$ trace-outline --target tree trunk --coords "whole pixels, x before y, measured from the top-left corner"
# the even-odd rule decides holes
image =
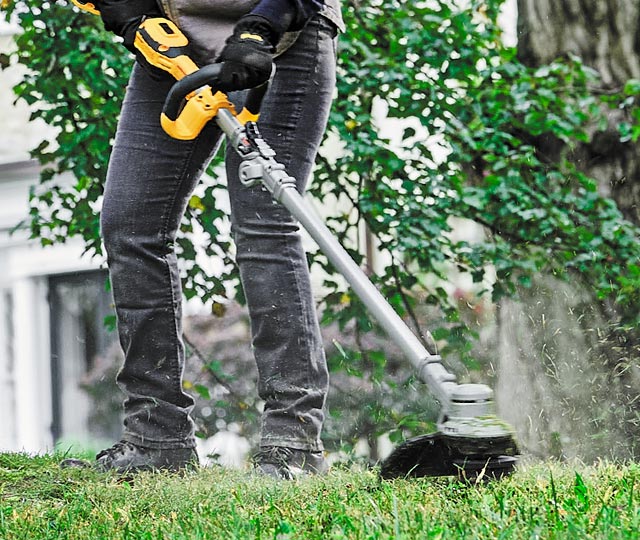
[[[498,309],[498,334],[500,367],[496,392],[501,414],[516,427],[524,451],[533,456],[563,458],[574,457],[589,461],[602,457],[637,458],[640,453],[637,443],[640,432],[640,366],[640,347],[634,337],[616,330],[611,310],[600,304],[586,288],[561,282],[550,276],[537,276],[532,288],[520,290],[520,301],[504,300]],[[640,6],[637,0],[518,0],[518,55],[529,66],[537,66],[574,54],[600,73],[603,93],[621,89],[629,78],[640,78]],[[576,150],[572,157],[585,173],[597,180],[602,194],[612,197],[628,220],[640,226],[640,144],[621,143],[616,127],[626,113],[619,110],[607,111],[610,127],[603,133],[596,133],[592,142]],[[557,140],[539,142],[543,148],[557,148]]]

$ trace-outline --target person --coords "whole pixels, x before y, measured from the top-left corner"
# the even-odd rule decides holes
[[[174,241],[189,199],[203,171],[220,144],[221,132],[211,121],[193,142],[171,139],[159,125],[164,99],[175,80],[149,65],[138,55],[126,92],[108,169],[101,215],[101,227],[114,298],[119,338],[126,357],[116,380],[125,395],[123,438],[96,456],[95,467],[118,472],[157,469],[180,470],[197,461],[193,423],[190,414],[195,402],[183,389],[184,348],[181,336],[181,290]],[[338,0],[102,0],[96,3],[106,28],[121,37],[132,51],[136,29],[147,16],[167,16],[189,37],[193,59],[201,65],[215,61],[224,63],[216,87],[229,93],[230,99],[240,106],[246,90],[267,81],[273,61],[277,69],[262,105],[259,128],[301,190],[305,189],[326,124],[335,86],[336,35],[342,27]],[[225,157],[236,258],[249,310],[253,348],[258,370],[258,392],[264,403],[259,451],[254,458],[256,470],[272,477],[289,479],[302,474],[324,473],[327,468],[320,436],[324,418],[328,376],[306,261],[296,220],[261,187],[245,188],[238,179],[239,157],[231,150]]]

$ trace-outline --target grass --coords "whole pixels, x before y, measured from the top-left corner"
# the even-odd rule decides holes
[[[640,464],[569,467],[554,463],[525,466],[509,478],[486,485],[467,485],[451,479],[432,479],[381,481],[374,472],[335,468],[327,477],[280,483],[244,472],[209,468],[183,475],[141,474],[129,482],[91,471],[59,469],[60,456],[29,457],[21,454],[0,454],[0,540],[52,539],[267,539],[271,540],[314,539],[544,539],[640,539]]]

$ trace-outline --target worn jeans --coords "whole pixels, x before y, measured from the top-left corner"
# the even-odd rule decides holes
[[[120,342],[126,358],[117,380],[126,397],[123,439],[148,448],[194,447],[194,425],[189,415],[195,401],[181,388],[185,356],[181,333],[181,288],[174,243],[179,225],[191,194],[221,140],[220,130],[212,121],[194,141],[176,141],[164,133],[158,120],[171,80],[153,81],[142,68],[135,66],[129,82],[109,166],[101,222],[116,309]],[[261,445],[311,450],[323,449],[320,438],[328,381],[328,376],[309,278],[309,273],[296,220],[260,186],[249,188],[240,185],[237,170],[240,159],[231,152],[226,157],[233,237],[237,248],[237,258],[250,316],[253,348],[259,372],[258,391],[265,404],[262,422]],[[263,136],[276,151],[278,159],[297,180],[298,190],[304,191],[326,123],[335,85],[335,25],[319,15],[307,25],[294,45],[276,60],[277,73],[263,104],[259,125]]]

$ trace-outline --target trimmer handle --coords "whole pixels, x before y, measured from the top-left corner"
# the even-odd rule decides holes
[[[161,118],[161,126],[171,137],[182,140],[191,140],[197,137],[206,124],[223,108],[230,109],[240,122],[257,121],[261,104],[268,87],[266,83],[249,91],[244,108],[241,113],[236,115],[234,108],[224,93],[216,90],[216,84],[223,64],[212,64],[199,69],[188,55],[188,39],[172,21],[162,18],[151,18],[143,21],[138,30],[134,44],[150,64],[170,73],[177,81],[168,93]]]
[[[213,64],[200,69],[189,56],[189,40],[171,20],[160,17],[145,19],[140,25],[136,33],[134,45],[149,64],[171,74],[177,81],[170,91],[166,99],[161,117],[161,126],[171,137],[182,140],[191,140],[197,137],[206,124],[223,108],[230,110],[241,124],[258,120],[261,103],[268,88],[269,82],[250,90],[243,109],[238,115],[225,93],[215,90],[216,81],[221,69],[221,64]],[[70,0],[80,9],[99,16],[98,0]]]
[[[193,92],[204,87],[209,87],[214,96],[225,96],[225,102],[228,102],[224,93],[216,90],[216,83],[222,69],[223,63],[218,63],[205,66],[177,81],[168,93],[163,109],[163,114],[168,121],[176,122],[188,106]],[[249,121],[257,121],[260,111],[262,102],[269,86],[269,80],[260,86],[250,89],[247,95],[242,112],[236,117],[243,124]],[[216,108],[216,112],[222,106],[227,106],[223,104]]]

